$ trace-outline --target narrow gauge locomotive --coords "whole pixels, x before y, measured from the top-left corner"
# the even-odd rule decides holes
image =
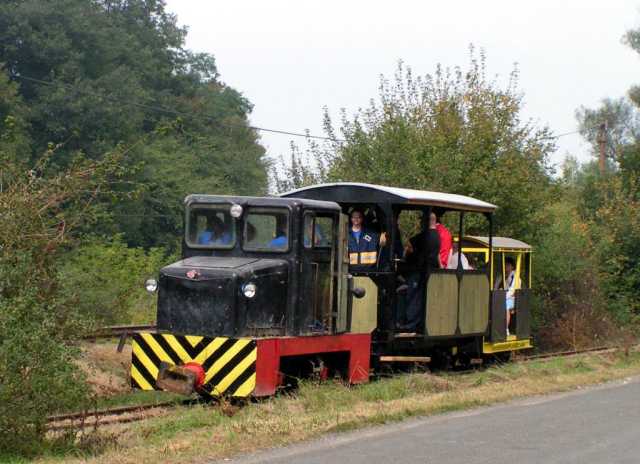
[[[146,290],[157,291],[157,330],[134,335],[131,371],[132,386],[146,390],[159,389],[210,396],[268,396],[297,377],[314,374],[321,378],[339,374],[351,383],[367,382],[371,369],[387,362],[410,362],[467,363],[492,354],[530,348],[529,329],[530,246],[514,240],[492,237],[494,204],[459,195],[353,183],[322,184],[293,191],[277,197],[250,197],[191,195],[185,199],[185,224],[181,260],[162,269],[157,280],[149,279]],[[448,224],[460,249],[473,264],[473,268],[440,269],[413,265],[405,258],[402,247],[410,235],[425,228],[432,212]],[[374,252],[367,252],[367,265],[348,255],[349,214],[355,207],[364,213],[367,231],[384,238]],[[517,258],[516,275],[523,284],[516,292],[515,315],[511,321],[511,335],[507,335],[505,314],[504,265],[509,254]],[[413,273],[422,289],[420,301],[420,324],[409,332],[401,325],[406,304],[406,278]]]

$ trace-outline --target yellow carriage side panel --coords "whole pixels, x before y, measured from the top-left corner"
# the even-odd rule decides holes
[[[426,300],[426,321],[427,331],[430,336],[442,336],[455,334],[457,326],[458,313],[458,282],[456,274],[432,274],[429,278],[427,285]]]
[[[460,307],[459,326],[462,334],[468,334],[485,332],[488,324],[489,314],[489,281],[487,275],[473,274],[465,274],[462,278],[460,289]]]
[[[378,289],[371,278],[363,276],[356,276],[353,283],[354,287],[359,287],[364,289],[366,293],[363,298],[353,298],[352,308],[351,333],[371,333],[377,326]]]

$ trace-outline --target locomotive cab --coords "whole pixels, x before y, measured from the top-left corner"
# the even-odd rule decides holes
[[[237,337],[248,336],[289,336],[336,333],[341,318],[345,319],[347,308],[344,299],[339,298],[340,289],[346,288],[346,269],[339,257],[341,243],[339,239],[340,209],[336,204],[329,202],[287,199],[191,195],[185,199],[185,230],[181,260],[162,269],[159,276],[157,326],[159,330],[182,334]]]

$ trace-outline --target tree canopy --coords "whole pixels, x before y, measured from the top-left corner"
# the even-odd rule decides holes
[[[548,128],[538,128],[521,117],[522,97],[517,88],[518,74],[514,69],[504,87],[487,76],[485,55],[481,52],[478,57],[472,47],[468,69],[446,69],[438,66],[433,74],[415,77],[411,69],[400,62],[393,80],[382,78],[378,99],[351,117],[343,111],[338,130],[326,110],[324,116],[325,133],[331,138],[345,140],[322,144],[312,143],[304,155],[294,152],[293,165],[285,167],[286,179],[278,187],[284,189],[319,180],[366,182],[462,194],[480,198],[500,206],[496,218],[502,233],[525,238],[529,233],[528,220],[550,193],[550,169],[547,158],[554,148],[554,141]],[[313,171],[300,159],[306,157],[320,162]]]
[[[123,231],[129,244],[152,246],[176,236],[181,225],[180,204],[185,194],[196,192],[265,193],[267,186],[267,162],[255,131],[248,128],[248,117],[253,105],[238,92],[221,81],[213,56],[185,49],[186,29],[178,26],[176,17],[165,10],[165,2],[160,0],[5,0],[0,3],[0,59],[28,109],[22,116],[29,143],[19,150],[21,159],[34,161],[52,144],[59,145],[50,169],[63,169],[77,156],[98,160],[117,148],[127,148],[123,167],[130,173],[124,181],[111,187],[112,193],[128,194],[115,205],[109,191],[103,193],[105,220],[99,233],[111,234]]]

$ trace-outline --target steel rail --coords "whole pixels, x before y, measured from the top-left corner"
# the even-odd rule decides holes
[[[56,422],[66,420],[80,419],[92,417],[97,417],[107,415],[116,415],[134,412],[157,408],[174,406],[178,404],[174,401],[170,402],[167,402],[118,407],[96,410],[91,410],[80,412],[68,413],[50,416],[47,418],[47,422]]]
[[[60,414],[47,417],[47,431],[65,430],[73,428],[92,427],[140,421],[148,418],[144,412],[156,409],[172,409],[182,406],[202,403],[202,400],[189,398],[182,401],[171,401],[158,403],[109,408],[98,410]]]
[[[599,353],[614,352],[625,348],[614,346],[601,346],[603,347],[584,348],[586,349],[564,351],[560,352],[543,353],[532,355],[526,355],[519,359],[514,360],[514,362],[525,362],[532,361],[540,359],[544,359],[560,357],[566,357],[583,354],[592,353]],[[640,345],[637,345],[633,348],[636,348]]]
[[[102,327],[89,334],[86,335],[82,338],[86,339],[109,338],[116,337],[120,337],[124,335],[128,335],[138,331],[145,331],[154,330],[158,327],[155,325],[117,325],[115,326],[110,326]]]

